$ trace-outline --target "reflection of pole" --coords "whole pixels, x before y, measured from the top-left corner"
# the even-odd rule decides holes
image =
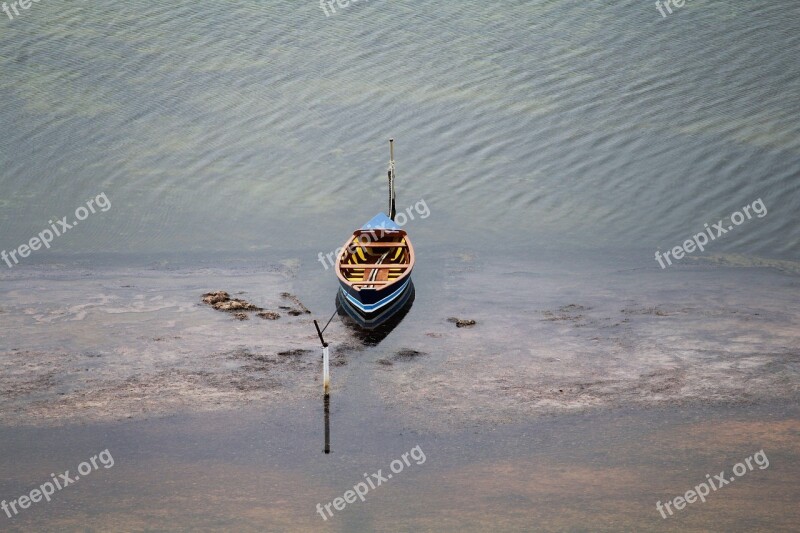
[[[329,455],[330,451],[330,414],[329,410],[330,406],[330,397],[327,393],[324,396],[324,410],[325,432],[325,442],[324,453]]]
[[[324,394],[327,398],[329,394],[330,385],[329,364],[329,349],[327,345],[323,349],[323,380]]]

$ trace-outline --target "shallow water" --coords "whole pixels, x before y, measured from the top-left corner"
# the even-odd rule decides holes
[[[407,427],[403,419],[372,404],[363,390],[352,389],[333,396],[331,454],[323,454],[322,401],[275,410],[244,410],[239,413],[44,430],[24,428],[0,432],[0,451],[15,456],[15,465],[0,464],[2,494],[22,494],[48,479],[50,471],[61,473],[106,448],[115,460],[112,468],[98,470],[56,493],[52,502],[35,504],[10,522],[12,530],[101,530],[374,531],[591,531],[787,531],[797,522],[798,468],[796,406],[769,404],[752,407],[746,415],[737,410],[700,408],[646,412],[623,410],[591,416],[569,416],[499,427],[488,425],[445,435],[424,434]],[[655,502],[669,500],[724,469],[728,478],[734,465],[762,449],[770,464],[754,470],[665,520],[659,515]],[[391,462],[418,445],[424,454],[380,485],[324,522],[316,510],[362,481],[364,473],[389,474]]]
[[[102,191],[112,200],[111,211],[93,216],[53,245],[59,253],[268,250],[295,242],[313,251],[304,260],[316,261],[316,251],[335,248],[353,228],[385,207],[386,138],[396,136],[400,209],[425,199],[432,216],[414,227],[416,238],[438,243],[468,240],[486,245],[502,237],[523,245],[669,248],[743,206],[762,197],[770,213],[737,229],[713,250],[798,258],[800,190],[800,66],[796,60],[800,6],[793,0],[754,1],[736,5],[698,0],[664,20],[651,3],[625,1],[603,6],[562,0],[495,4],[471,0],[443,6],[440,2],[372,2],[352,6],[327,19],[316,1],[287,4],[252,2],[69,2],[47,0],[13,21],[0,20],[0,248],[13,249]]]

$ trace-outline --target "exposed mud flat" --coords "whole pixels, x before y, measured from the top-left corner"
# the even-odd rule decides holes
[[[414,346],[429,353],[422,364],[386,365],[375,377],[385,403],[403,411],[413,427],[433,431],[478,425],[511,423],[535,416],[632,406],[655,407],[707,404],[747,406],[765,400],[796,400],[800,395],[800,311],[800,283],[787,269],[695,267],[668,272],[610,269],[604,273],[592,266],[573,267],[560,274],[543,268],[538,272],[483,265],[483,269],[454,260],[447,275],[449,292],[475,304],[468,311],[479,320],[476,327],[454,331],[442,327],[426,331],[425,340]],[[478,306],[476,294],[492,295],[493,304]],[[443,306],[449,312],[466,308],[463,301]]]
[[[417,277],[422,296],[398,329],[375,346],[365,344],[356,332],[335,318],[324,335],[332,347],[333,391],[366,387],[392,412],[402,412],[407,426],[429,431],[450,431],[478,424],[506,424],[538,416],[626,406],[655,407],[711,403],[746,405],[753,402],[797,398],[800,393],[800,319],[796,305],[799,283],[793,275],[768,269],[678,268],[668,273],[588,269],[564,270],[563,266],[540,265],[535,272],[521,264],[499,268],[464,254],[445,258],[442,279]],[[58,424],[162,416],[185,411],[207,412],[314,399],[320,394],[321,357],[312,318],[323,320],[332,309],[335,285],[305,285],[301,301],[296,264],[275,270],[142,272],[118,271],[90,274],[9,275],[3,284],[3,333],[0,348],[0,390],[6,400],[0,412],[0,422],[7,424]],[[208,307],[237,301],[253,319],[241,322]],[[263,309],[290,310],[275,320],[256,318]],[[477,323],[457,328],[446,317],[464,316]],[[227,293],[207,293],[209,286],[226,288]]]
[[[800,395],[798,331],[800,324],[795,317],[778,320],[759,309],[704,309],[664,305],[658,308],[627,306],[614,312],[594,311],[589,307],[570,304],[521,319],[511,330],[535,329],[537,334],[515,339],[525,346],[514,345],[514,340],[492,335],[487,339],[486,329],[464,337],[463,332],[444,335],[427,343],[425,363],[396,366],[397,358],[388,361],[392,366],[375,377],[384,400],[414,418],[414,425],[431,430],[475,424],[516,422],[532,415],[546,415],[625,406],[683,406],[701,403],[745,405],[765,399],[797,399]]]
[[[246,273],[227,277],[232,283],[270,296],[238,297],[222,292],[205,294],[203,303],[198,297],[206,272],[180,273],[178,282],[150,273],[96,275],[91,278],[68,276],[70,288],[63,288],[61,275],[37,281],[31,289],[27,279],[3,283],[6,310],[0,347],[0,392],[4,399],[0,420],[1,424],[63,424],[157,417],[185,411],[207,412],[239,408],[257,401],[267,404],[311,398],[320,389],[321,361],[317,338],[308,310],[297,297],[285,291],[291,286],[292,272],[262,272],[250,279]],[[343,329],[332,328],[325,334],[340,347],[331,365],[342,366],[349,341]],[[265,310],[287,305],[298,312],[283,315]],[[243,323],[232,319],[240,313],[258,318]]]
[[[253,403],[267,405],[313,399],[320,395],[322,363],[319,349],[287,348],[296,344],[287,342],[273,348],[252,349],[242,346],[226,351],[205,354],[201,360],[173,361],[168,365],[163,361],[150,365],[128,364],[112,353],[103,355],[35,352],[19,350],[0,354],[0,390],[6,400],[0,418],[3,424],[48,424],[62,425],[77,422],[101,422],[114,420],[156,417],[183,412],[207,412],[238,409]],[[331,368],[346,366],[348,349],[342,348],[333,354]],[[166,339],[153,340],[164,346],[166,356],[182,338]],[[359,346],[350,346],[350,350],[357,351]],[[304,346],[314,346],[312,341]]]

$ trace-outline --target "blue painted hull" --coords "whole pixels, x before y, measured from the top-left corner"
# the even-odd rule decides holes
[[[413,283],[409,277],[402,285],[400,292],[388,302],[376,310],[371,312],[364,312],[358,305],[353,303],[346,293],[344,285],[338,290],[337,303],[340,309],[341,309],[360,326],[367,329],[373,329],[382,325],[391,319],[413,299],[415,294],[415,289]]]
[[[411,284],[410,273],[398,283],[391,284],[377,289],[364,289],[358,290],[340,281],[340,291],[344,297],[344,302],[363,316],[367,318],[381,314],[388,308],[390,308],[408,289]]]

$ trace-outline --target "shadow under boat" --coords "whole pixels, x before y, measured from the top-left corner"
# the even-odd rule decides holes
[[[359,340],[366,345],[376,345],[386,338],[403,320],[413,305],[415,298],[415,288],[413,283],[410,279],[408,284],[402,295],[380,313],[376,315],[364,316],[346,302],[346,298],[341,290],[337,291],[336,306],[344,324],[350,329]]]

